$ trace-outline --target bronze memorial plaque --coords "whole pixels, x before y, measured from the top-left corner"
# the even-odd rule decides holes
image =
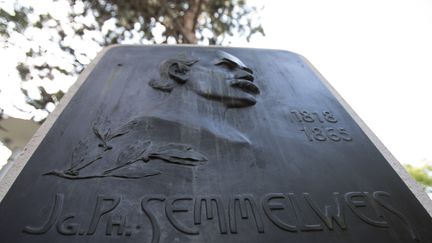
[[[233,242],[364,243],[432,242],[432,222],[431,217],[365,133],[342,106],[321,79],[301,56],[290,52],[274,50],[183,46],[118,46],[107,50],[53,125],[31,157],[0,205],[0,241],[5,243],[134,242],[167,242]]]

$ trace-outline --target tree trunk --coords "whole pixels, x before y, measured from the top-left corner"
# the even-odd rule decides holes
[[[197,38],[195,32],[196,26],[198,19],[201,10],[202,0],[191,0],[189,3],[190,5],[188,10],[184,16],[183,19],[183,34],[185,38],[184,38],[183,42],[185,43],[192,44],[196,44],[197,42]]]

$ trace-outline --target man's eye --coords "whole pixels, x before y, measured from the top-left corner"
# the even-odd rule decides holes
[[[222,66],[232,70],[238,68],[239,68],[245,71],[251,73],[249,74],[253,74],[253,72],[250,68],[246,67],[240,66],[236,63],[226,59],[222,59],[215,62],[215,65]]]
[[[216,65],[221,66],[228,67],[226,68],[232,69],[236,68],[237,65],[233,63],[223,60],[219,61],[216,64]]]

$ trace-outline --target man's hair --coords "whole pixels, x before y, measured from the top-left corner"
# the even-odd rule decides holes
[[[159,66],[160,78],[159,80],[153,79],[148,84],[153,88],[165,92],[170,92],[177,86],[186,83],[188,79],[187,74],[189,71],[191,66],[199,61],[197,59],[189,58],[175,58],[162,61]]]

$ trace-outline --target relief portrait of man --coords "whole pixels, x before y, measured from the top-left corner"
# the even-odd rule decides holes
[[[175,57],[163,60],[159,66],[159,76],[147,81],[148,87],[160,95],[159,99],[152,104],[148,104],[147,110],[122,124],[111,124],[109,120],[101,118],[92,125],[93,134],[78,143],[72,153],[71,166],[64,170],[55,170],[45,173],[69,179],[87,179],[109,177],[136,179],[157,175],[171,169],[168,164],[174,164],[187,167],[205,164],[209,159],[201,143],[196,141],[213,141],[242,147],[251,145],[249,138],[230,122],[226,110],[251,109],[257,102],[260,91],[251,68],[247,66],[238,58],[226,52],[218,50],[211,50],[208,55],[201,55],[199,59],[189,55],[181,54]],[[152,167],[152,161],[164,162],[162,166]]]
[[[254,105],[256,102],[256,97],[260,92],[259,88],[254,82],[253,71],[249,68],[238,58],[226,52],[220,51],[215,51],[216,56],[202,60],[198,59],[172,59],[166,60],[161,63],[160,70],[161,80],[152,80],[149,85],[162,91],[170,92],[178,86],[183,86],[188,89],[205,98],[222,103],[227,107],[245,107]]]

